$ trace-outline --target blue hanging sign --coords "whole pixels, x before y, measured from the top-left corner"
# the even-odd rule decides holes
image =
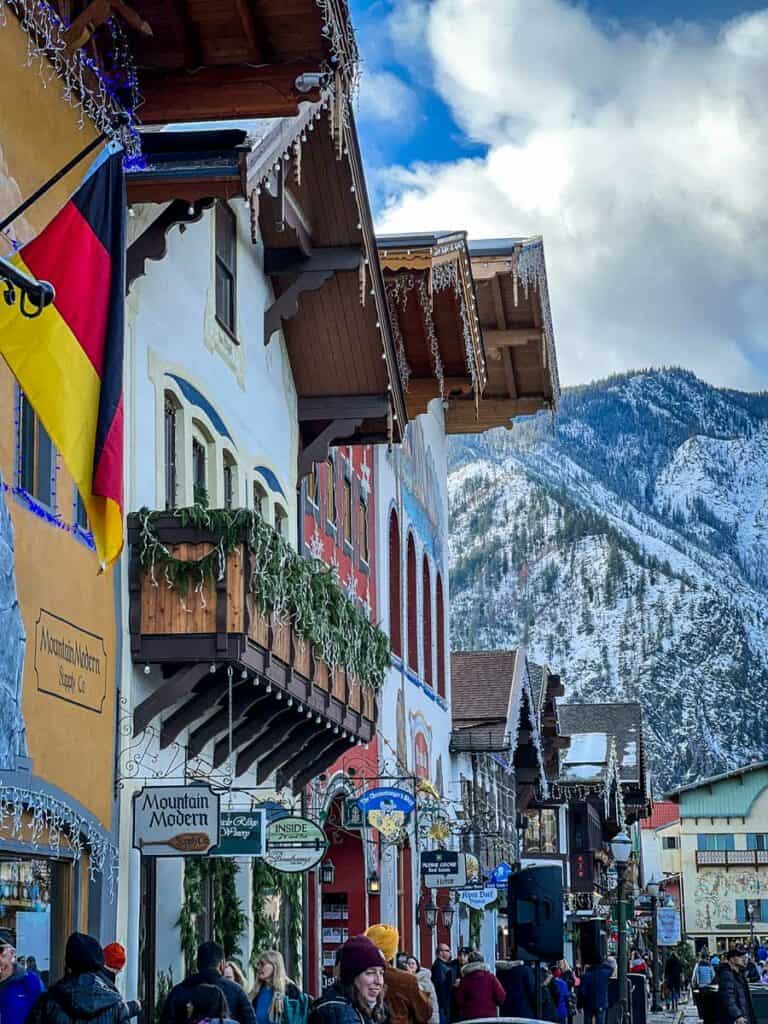
[[[512,873],[512,867],[508,862],[502,861],[492,870],[488,878],[489,885],[499,887],[503,887],[508,881]]]
[[[376,811],[392,812],[399,811],[406,815],[413,811],[415,804],[415,799],[411,794],[404,790],[392,787],[379,787],[367,791],[357,799],[358,806],[365,812]]]

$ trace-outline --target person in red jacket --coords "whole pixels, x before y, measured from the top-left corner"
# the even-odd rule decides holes
[[[462,969],[462,976],[455,994],[455,1003],[459,1021],[465,1021],[477,1018],[485,1018],[498,1016],[499,1007],[503,1004],[506,997],[505,991],[498,979],[490,971],[479,952],[472,952],[469,957],[469,961]]]

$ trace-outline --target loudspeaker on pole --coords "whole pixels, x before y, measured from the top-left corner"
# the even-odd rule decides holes
[[[525,868],[509,877],[509,919],[512,932],[512,943],[517,958],[530,961],[553,961],[563,958],[564,923],[563,913],[562,872],[559,865]]]

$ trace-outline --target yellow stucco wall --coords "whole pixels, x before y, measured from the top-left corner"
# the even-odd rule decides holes
[[[116,624],[113,571],[99,576],[96,555],[69,532],[41,520],[9,492],[4,495],[15,527],[16,581],[27,640],[22,705],[34,774],[56,785],[85,805],[106,827],[110,828],[114,776]],[[43,88],[36,66],[25,68],[26,38],[9,11],[6,26],[0,28],[0,134],[0,216],[7,213],[96,136],[90,121],[80,131],[78,111],[63,100],[63,85],[56,78]],[[85,644],[100,651],[98,669],[87,675],[80,691],[68,689],[66,678],[73,668],[56,655],[40,656],[40,632],[44,624],[66,642]],[[0,470],[7,485],[13,487],[16,454],[14,381],[6,366],[0,363]],[[16,226],[16,237],[23,242],[38,233],[52,218],[78,184],[88,166],[87,160],[60,182],[54,190],[34,205]],[[57,476],[57,510],[64,523],[71,523],[73,515],[73,483],[59,461]],[[94,692],[103,684],[104,695],[94,710]],[[103,654],[98,640],[86,638],[89,633],[103,640]],[[40,663],[35,671],[36,652]]]

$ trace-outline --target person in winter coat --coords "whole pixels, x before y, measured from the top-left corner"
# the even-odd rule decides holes
[[[768,949],[763,939],[758,941],[755,953],[755,960],[759,963],[768,961]]]
[[[388,1024],[390,1019],[388,1008],[383,998],[384,986],[384,963],[380,949],[364,936],[358,936],[347,941],[341,948],[338,966],[338,978],[324,993],[315,1004],[310,1014],[309,1024]]]
[[[126,962],[126,955],[124,947],[120,943],[114,942],[105,946],[103,951],[104,965],[100,972],[102,977],[110,987],[119,992],[117,981],[117,975],[124,969]],[[138,1000],[125,1001],[130,1018],[135,1018],[141,1013],[142,1005]]]
[[[699,988],[712,985],[715,979],[715,972],[706,954],[702,953],[700,959],[694,969],[692,977],[692,984],[694,988]]]
[[[454,986],[458,977],[458,970],[456,964],[451,961],[451,950],[448,944],[439,941],[437,948],[437,957],[432,965],[431,974],[433,984],[435,989],[439,1012],[440,1024],[449,1024],[451,1017],[451,1008]]]
[[[591,965],[581,979],[577,992],[577,1002],[578,1008],[584,1010],[585,1024],[604,1024],[608,1002],[608,983],[613,973],[614,963],[607,959],[603,963]]]
[[[566,1024],[569,1014],[569,1008],[570,990],[565,978],[561,975],[556,977],[552,976],[549,982],[549,991],[555,1007],[557,1021],[561,1024]]]
[[[16,950],[8,937],[1,937],[0,942],[0,1021],[4,1024],[25,1024],[25,1023],[44,988],[42,981],[37,973],[20,966],[16,961]]]
[[[117,990],[108,984],[101,974],[104,965],[103,950],[96,939],[83,933],[73,933],[68,938],[65,950],[65,965],[67,973],[43,995],[39,999],[29,1019],[32,1024],[81,1024],[86,1021],[90,1024],[128,1024],[129,1016],[128,1009]]]
[[[521,960],[515,960],[507,963],[503,970],[503,987],[505,991],[505,999],[500,1013],[504,1017],[516,1017],[532,1019],[536,1017],[536,999],[535,978],[532,969]]]
[[[256,981],[251,997],[257,1024],[305,1024],[309,1009],[309,1000],[294,983],[288,978],[282,954],[276,950],[267,950],[260,955],[256,964]]]
[[[396,957],[399,941],[399,934],[396,928],[385,924],[375,924],[368,928],[365,934],[377,947],[386,963],[384,967],[384,983],[387,1003],[391,1012],[392,1024],[428,1024],[432,1015],[432,1006],[429,996],[422,991],[415,976],[406,971],[391,967],[391,961]]]
[[[213,985],[203,984],[194,989],[189,1005],[189,1024],[236,1024],[228,1017],[228,1009],[225,997],[219,988]]]
[[[745,972],[746,950],[741,946],[735,946],[728,951],[726,960],[720,964],[717,976],[718,989],[717,998],[719,1024],[757,1024],[751,1000],[749,988]]]
[[[431,976],[431,972],[426,968],[422,968],[417,958],[412,954],[408,954],[406,958],[405,969],[408,973],[415,974],[418,983],[421,990],[429,997],[432,1009],[432,1013],[430,1019],[429,1024],[440,1024],[440,1011],[436,991]]]
[[[475,1018],[496,1017],[506,998],[506,991],[484,961],[480,953],[472,953],[467,964],[462,968],[462,975],[455,996],[458,1022]]]
[[[191,1001],[195,989],[202,984],[213,985],[220,989],[226,999],[229,1016],[239,1024],[256,1024],[254,1012],[246,993],[239,985],[223,977],[225,962],[223,947],[213,942],[205,942],[198,947],[197,962],[197,972],[189,976],[173,988],[166,998],[161,1015],[161,1024],[187,1024],[188,1020],[187,1006]]]
[[[680,961],[674,952],[671,952],[667,960],[664,969],[664,982],[667,994],[667,999],[673,1012],[677,1010],[681,992],[682,982],[682,969]]]

